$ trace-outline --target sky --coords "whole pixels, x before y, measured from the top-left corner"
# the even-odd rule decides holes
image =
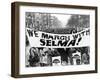
[[[65,28],[67,23],[68,23],[69,18],[70,20],[71,15],[66,14],[68,15],[62,14],[52,14],[50,15],[55,16],[61,21],[62,25],[62,28]]]

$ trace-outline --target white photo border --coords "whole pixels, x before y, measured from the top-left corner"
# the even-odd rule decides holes
[[[95,61],[95,37],[96,33],[95,35],[95,10],[87,9],[69,8],[62,8],[50,7],[46,7],[30,6],[20,6],[19,9],[19,13],[20,11],[19,16],[20,14],[19,19],[20,22],[19,27],[20,33],[19,37],[20,41],[19,46],[19,73],[20,75],[27,74],[36,74],[51,73],[66,72],[71,72],[84,71],[88,71],[95,70],[95,64],[96,66]],[[83,14],[90,15],[90,50],[91,56],[90,54],[91,59],[90,57],[90,62],[93,62],[89,64],[91,65],[87,65],[73,66],[69,66],[53,67],[41,67],[43,68],[39,67],[27,68],[25,66],[25,12],[35,12],[50,13],[57,13],[72,14]]]

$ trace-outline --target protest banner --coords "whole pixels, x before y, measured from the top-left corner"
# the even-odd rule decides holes
[[[86,29],[82,31],[72,34],[58,34],[48,33],[40,31],[35,31],[31,29],[27,28],[26,31],[26,35],[27,35],[29,40],[30,46],[39,47],[55,47],[53,48],[58,47],[76,47],[89,46],[89,42],[90,38],[89,39],[90,31],[89,29]]]

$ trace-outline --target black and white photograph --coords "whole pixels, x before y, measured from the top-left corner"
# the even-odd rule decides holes
[[[25,57],[26,61],[25,66],[28,67],[37,67],[60,66],[65,66],[72,65],[70,66],[79,65],[86,65],[90,64],[90,46],[89,44],[85,44],[83,41],[87,40],[87,43],[89,43],[90,35],[90,16],[88,15],[70,14],[56,14],[48,13],[30,12],[26,12],[25,14],[25,18],[26,40],[25,54],[27,55]],[[40,46],[36,47],[35,47],[36,45],[31,43],[35,42],[34,41],[34,38],[38,38],[38,39],[40,42]],[[36,44],[38,44],[37,42]],[[86,38],[88,39],[85,39]],[[56,48],[53,48],[54,47]]]
[[[30,77],[47,76],[64,75],[75,74],[96,73],[97,73],[97,7],[92,6],[88,6],[68,5],[48,4],[36,3],[32,3],[16,2],[12,4],[12,31],[12,76],[17,77]]]

